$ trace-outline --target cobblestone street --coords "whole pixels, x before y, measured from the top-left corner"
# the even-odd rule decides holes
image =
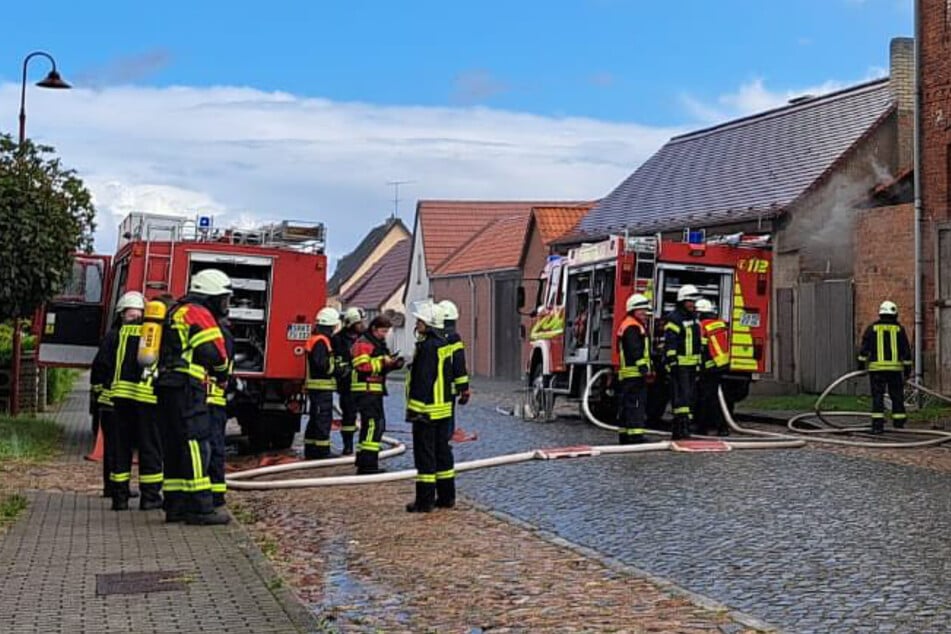
[[[665,453],[528,463],[461,474],[459,491],[476,502],[658,576],[788,630],[800,632],[857,631],[946,632],[951,628],[951,609],[945,600],[951,590],[951,543],[944,528],[951,520],[950,476],[947,472],[901,465],[820,450],[736,451],[726,454],[683,454]],[[613,443],[613,436],[573,418],[538,424],[500,415],[494,408],[504,400],[505,385],[493,384],[460,417],[458,425],[479,438],[456,446],[457,461],[546,446]],[[401,420],[398,394],[389,400],[391,420]],[[393,424],[397,432],[406,426]]]

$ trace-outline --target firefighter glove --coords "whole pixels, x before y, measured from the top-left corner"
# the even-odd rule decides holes
[[[469,402],[471,394],[470,390],[466,389],[460,393],[458,400],[458,405],[465,405]]]
[[[388,366],[393,369],[399,369],[405,366],[405,359],[402,357],[390,357],[388,362]]]

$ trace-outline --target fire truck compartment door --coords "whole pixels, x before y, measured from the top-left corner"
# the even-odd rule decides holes
[[[110,258],[106,256],[95,256],[83,255],[74,257],[73,270],[63,291],[43,307],[41,315],[38,359],[41,364],[86,367],[90,366],[97,352],[101,339]]]
[[[192,262],[211,263],[242,265],[265,267],[272,265],[272,258],[268,257],[244,255],[210,253],[194,252],[189,255]]]

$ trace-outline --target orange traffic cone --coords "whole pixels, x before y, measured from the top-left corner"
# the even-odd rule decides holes
[[[103,427],[99,426],[94,446],[91,452],[85,456],[85,460],[97,462],[101,462],[103,460],[104,450],[104,438],[102,428]]]

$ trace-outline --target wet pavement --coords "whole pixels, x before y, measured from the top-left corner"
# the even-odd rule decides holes
[[[476,502],[722,603],[794,632],[951,632],[951,608],[946,599],[951,588],[951,537],[945,528],[951,524],[951,474],[807,449],[738,451],[722,454],[675,454],[670,452],[527,463],[460,474],[459,492]],[[457,461],[547,446],[614,443],[614,435],[572,418],[548,423],[527,422],[500,414],[496,408],[511,397],[496,383],[461,411],[458,426],[479,438],[456,446]],[[386,403],[391,435],[409,440],[398,389]],[[406,454],[393,460],[392,466],[412,464]]]

